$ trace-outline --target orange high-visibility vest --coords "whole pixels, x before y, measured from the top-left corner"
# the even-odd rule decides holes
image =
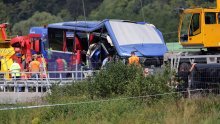
[[[139,62],[139,57],[135,56],[131,56],[129,59],[129,64],[133,64],[137,65],[141,64]]]

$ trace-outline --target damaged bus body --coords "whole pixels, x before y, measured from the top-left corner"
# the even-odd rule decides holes
[[[122,59],[126,63],[127,58],[130,57],[130,53],[134,50],[136,55],[140,57],[140,61],[143,65],[148,67],[153,66],[160,67],[163,63],[163,55],[167,52],[167,48],[164,42],[162,34],[154,25],[142,22],[134,22],[119,20],[109,20],[108,19],[101,21],[81,21],[63,22],[59,23],[49,24],[47,28],[41,27],[33,27],[29,30],[31,34],[41,34],[42,38],[39,48],[41,48],[41,54],[43,54],[48,64],[48,71],[57,71],[56,62],[57,59],[61,59],[65,61],[66,66],[64,71],[72,71],[82,69],[81,67],[84,65],[85,69],[98,70],[101,68],[102,62],[109,54],[112,55],[115,60]]]
[[[92,69],[100,69],[101,64],[105,57],[109,54],[113,55],[115,59],[116,58],[127,60],[127,59],[132,51],[135,51],[136,55],[140,57],[143,64],[147,66],[152,66],[150,65],[158,66],[162,65],[163,57],[164,53],[168,51],[164,41],[162,34],[156,27],[151,24],[140,22],[133,22],[118,20],[104,20],[102,21],[80,21],[66,22],[50,24],[48,26],[48,40],[49,46],[48,53],[48,57],[49,62],[54,62],[56,58],[60,56],[65,59],[69,66],[80,64],[88,65]]]

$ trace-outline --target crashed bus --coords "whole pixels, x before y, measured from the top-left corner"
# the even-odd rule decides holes
[[[47,53],[44,55],[48,62],[48,70],[52,72],[55,68],[53,63],[60,57],[65,60],[68,66],[67,70],[74,70],[82,65],[86,65],[90,69],[100,69],[102,61],[105,59],[108,54],[113,55],[115,59],[121,59],[126,61],[132,51],[135,51],[136,55],[140,57],[142,63],[147,66],[158,66],[162,65],[163,61],[163,56],[167,49],[162,34],[154,25],[142,22],[134,22],[119,20],[107,20],[100,21],[81,21],[63,22],[59,23],[49,24],[47,28],[47,35],[41,35],[48,38],[44,41],[42,40],[44,48]],[[44,33],[39,31],[46,29],[42,27],[41,29],[34,27],[30,29],[30,33]]]
[[[58,67],[57,61],[58,59],[64,61],[64,69],[61,71],[77,71],[83,67],[88,70],[98,70],[101,68],[102,62],[110,53],[115,60],[124,60],[125,64],[131,52],[135,52],[136,55],[139,56],[141,64],[145,66],[158,66],[160,67],[163,63],[163,55],[167,52],[167,48],[164,42],[162,34],[154,25],[143,22],[135,22],[120,20],[109,20],[107,19],[102,21],[82,21],[62,22],[58,23],[50,24],[46,27],[32,27],[30,30],[29,35],[25,36],[18,36],[13,38],[6,43],[10,44],[10,48],[14,51],[11,56],[13,55],[18,61],[22,68],[21,72],[22,71],[29,71],[29,64],[32,60],[33,56],[37,54],[40,60],[42,60],[43,64],[47,63],[46,69],[42,69],[45,71],[57,71]],[[1,66],[1,70],[6,67],[8,67],[3,70],[8,70],[11,64],[5,64],[4,62],[6,57],[7,56],[1,53]]]

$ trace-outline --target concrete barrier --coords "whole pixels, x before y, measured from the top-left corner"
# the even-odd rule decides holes
[[[42,98],[46,96],[47,94],[48,93],[32,92],[0,92],[0,104],[10,104],[23,103],[32,102],[36,103],[40,103],[42,102]]]

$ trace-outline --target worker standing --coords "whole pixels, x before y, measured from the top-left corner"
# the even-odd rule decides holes
[[[35,59],[37,58],[33,58],[32,61],[33,62],[30,62],[29,66],[29,70],[31,73],[31,78],[39,78],[40,66],[40,62]]]
[[[136,65],[140,65],[139,58],[140,57],[136,56],[134,51],[131,52],[131,57],[129,57],[128,61],[129,59],[129,65],[133,64]]]
[[[59,57],[57,57],[56,62],[56,70],[59,71],[64,71],[64,65],[65,67],[64,63],[63,59],[62,59]]]
[[[101,68],[104,69],[105,69],[108,64],[112,62],[113,62],[113,58],[112,55],[108,54],[106,58],[103,60]]]
[[[64,59],[60,59],[62,58],[58,56],[56,60],[56,70],[58,71],[62,71],[58,73],[57,73],[56,77],[59,78],[64,78],[65,73],[64,75],[63,71],[65,70],[65,64]]]
[[[44,78],[46,77],[47,65],[46,61],[43,55],[44,54],[40,55],[39,55],[38,59],[36,60],[40,62],[40,68],[41,76],[39,77]]]
[[[13,78],[14,79],[20,79],[21,75],[20,71],[21,69],[20,65],[17,63],[17,60],[14,60],[13,64],[10,66],[10,71]]]
[[[65,59],[62,59],[64,66],[64,71],[67,71],[67,63]]]

